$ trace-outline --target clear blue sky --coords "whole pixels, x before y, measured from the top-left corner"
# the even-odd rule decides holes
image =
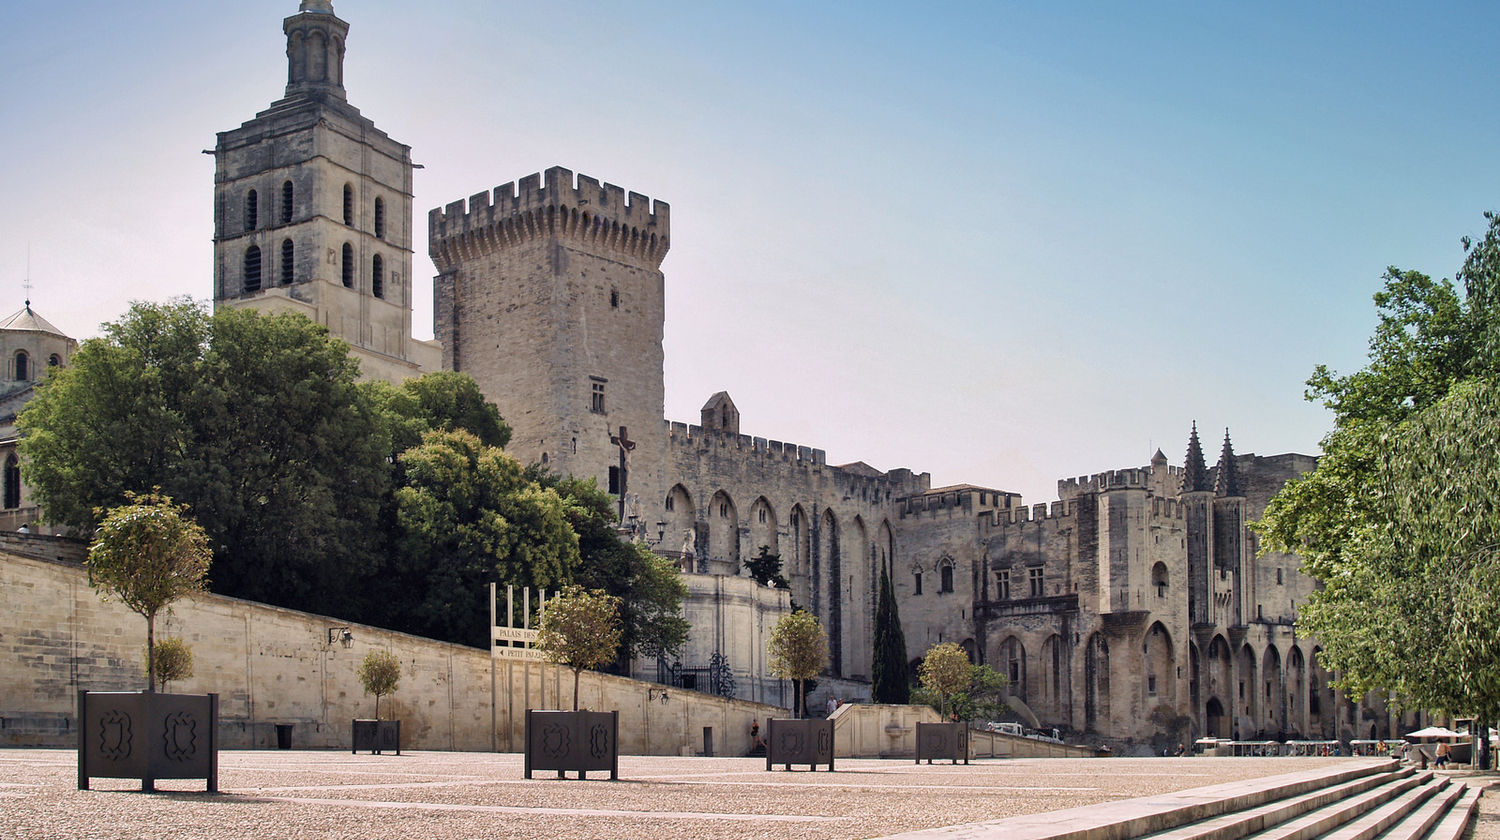
[[[557,164],[672,203],[673,248],[667,259],[667,417],[692,421],[711,392],[729,390],[748,433],[827,449],[829,460],[932,471],[934,484],[974,482],[1051,500],[1056,478],[1146,463],[1157,446],[1179,464],[1194,419],[1212,455],[1228,425],[1240,453],[1314,452],[1330,418],[1302,400],[1303,382],[1319,361],[1347,371],[1362,363],[1381,271],[1392,264],[1449,277],[1461,261],[1459,237],[1483,231],[1482,211],[1500,208],[1494,34],[1500,31],[1500,4],[1118,3],[540,3],[334,0],[351,27],[345,73],[350,102],[414,151],[419,232],[429,209]],[[88,337],[135,299],[211,295],[212,159],[199,151],[283,94],[285,62],[281,20],[297,2],[18,2],[7,5],[0,55],[0,309],[20,308],[30,243],[33,307],[73,336]],[[431,336],[430,261],[418,254],[416,333]]]

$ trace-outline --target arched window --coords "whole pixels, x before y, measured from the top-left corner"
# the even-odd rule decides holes
[[[3,508],[8,509],[18,509],[21,504],[21,485],[19,465],[17,457],[12,451],[6,458],[4,467],[3,486]]]
[[[15,355],[14,365],[15,371],[15,379],[19,381],[25,381],[30,379],[30,367],[28,354],[24,351],[18,351]]]
[[[341,276],[342,282],[345,287],[352,288],[354,284],[354,272],[355,268],[354,263],[353,249],[351,244],[346,242],[342,247],[342,253]]]
[[[950,593],[954,591],[954,574],[952,561],[945,559],[940,568],[940,592],[946,593]]]
[[[1153,567],[1151,576],[1152,578],[1152,585],[1156,592],[1157,598],[1165,598],[1169,583],[1169,574],[1166,564],[1158,561]]]
[[[372,260],[372,292],[375,297],[380,298],[384,297],[383,259],[380,254],[375,254]]]
[[[343,186],[343,221],[346,226],[354,226],[354,205],[353,190],[351,185],[347,183]]]
[[[283,240],[281,247],[281,263],[280,280],[282,285],[290,285],[294,278],[294,245],[292,240],[288,238]]]
[[[49,355],[48,364],[49,367],[56,367],[61,366],[62,362],[61,357],[56,354]]]
[[[256,190],[252,189],[247,192],[245,202],[244,230],[249,231],[256,229],[258,222],[258,195]]]
[[[383,198],[376,196],[374,204],[374,231],[377,238],[385,239],[385,210]]]
[[[261,287],[261,253],[258,246],[252,245],[245,251],[243,270],[243,291],[247,293],[258,291]]]
[[[283,225],[291,222],[293,217],[294,191],[293,184],[289,179],[282,184],[282,197],[281,216],[280,220]]]

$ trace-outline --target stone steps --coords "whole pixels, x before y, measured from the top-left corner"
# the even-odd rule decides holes
[[[1346,767],[1327,768],[1062,811],[896,835],[909,840],[978,840],[982,838],[1017,840],[1459,840],[1475,814],[1481,790],[1432,771],[1417,772],[1392,761],[1366,761]]]

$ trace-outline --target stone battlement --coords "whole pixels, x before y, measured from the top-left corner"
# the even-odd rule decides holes
[[[669,247],[670,205],[624,189],[558,166],[497,187],[491,192],[482,192],[429,212],[429,251],[440,271],[448,270],[466,258],[516,245],[543,235],[559,235],[644,259],[654,268],[659,266]]]
[[[1071,479],[1059,479],[1058,484],[1058,496],[1064,500],[1083,494],[1125,489],[1148,489],[1152,470],[1148,467],[1113,470]]]
[[[826,452],[820,449],[740,434],[729,434],[705,429],[701,426],[670,420],[667,424],[669,443],[701,449],[708,449],[717,445],[729,448],[752,455],[757,455],[787,462],[819,467],[826,466]]]
[[[1064,519],[1074,517],[1077,505],[1074,500],[1066,498],[1052,503],[1039,503],[1029,506],[1018,506],[1007,509],[983,512],[980,517],[981,528],[999,528],[1004,526]]]

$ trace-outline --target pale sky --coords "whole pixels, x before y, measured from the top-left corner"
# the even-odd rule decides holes
[[[1121,3],[479,2],[333,0],[351,28],[344,75],[350,102],[414,153],[416,231],[425,231],[427,210],[558,164],[672,204],[672,249],[666,259],[666,417],[691,422],[712,392],[727,389],[740,408],[744,433],[826,449],[830,462],[931,471],[934,486],[964,482],[1021,492],[1030,504],[1054,498],[1056,479],[1146,463],[1157,446],[1179,465],[1195,419],[1212,460],[1228,426],[1238,453],[1315,452],[1331,418],[1302,399],[1303,382],[1320,361],[1347,372],[1361,365],[1375,315],[1370,299],[1387,264],[1450,277],[1462,260],[1459,237],[1484,231],[1483,211],[1500,206],[1500,113],[1494,92],[1500,4]],[[134,300],[211,295],[213,158],[199,152],[284,94],[283,20],[297,2],[9,2],[0,23],[0,310],[20,309],[29,267],[33,308],[74,337],[89,337]],[[431,337],[431,265],[418,238],[415,334]]]

